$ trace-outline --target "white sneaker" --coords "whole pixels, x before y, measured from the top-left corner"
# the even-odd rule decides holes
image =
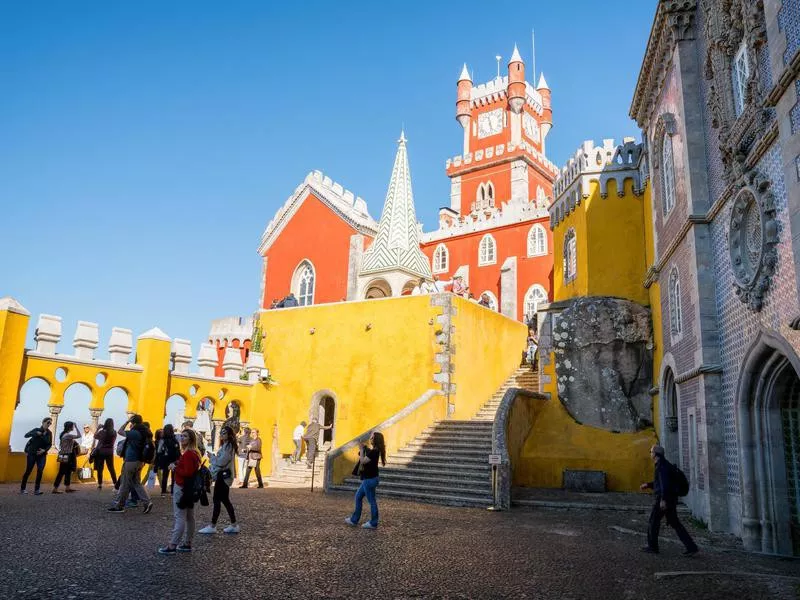
[[[373,525],[368,521],[362,525],[363,530],[364,529],[377,529],[377,526]]]
[[[358,524],[351,520],[351,517],[346,517],[344,522],[351,526],[355,526]]]
[[[238,534],[240,531],[240,526],[237,524],[233,524],[226,527],[222,531],[227,534]]]
[[[217,533],[217,531],[216,527],[212,525],[208,525],[197,532],[200,534],[213,534]]]

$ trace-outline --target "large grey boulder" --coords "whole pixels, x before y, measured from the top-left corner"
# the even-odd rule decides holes
[[[627,300],[610,297],[586,297],[573,300],[557,317],[553,326],[552,341],[555,354],[558,397],[573,418],[583,424],[618,432],[634,432],[652,426],[652,400],[650,394],[653,358],[652,327],[649,309]]]

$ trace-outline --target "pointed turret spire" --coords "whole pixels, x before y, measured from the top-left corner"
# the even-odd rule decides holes
[[[464,63],[462,69],[461,73],[459,77],[458,81],[472,81],[472,80],[468,71],[466,63]]]
[[[391,271],[397,271],[413,276],[431,278],[430,266],[419,246],[419,230],[416,217],[404,131],[401,131],[400,138],[383,210],[374,242],[364,253],[360,275]]]
[[[523,62],[523,61],[521,57],[516,44],[515,44],[513,52],[511,57],[509,61],[509,65],[510,64],[514,62]]]
[[[538,84],[536,89],[550,89],[543,74],[541,72]]]

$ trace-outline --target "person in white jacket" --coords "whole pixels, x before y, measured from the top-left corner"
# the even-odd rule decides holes
[[[220,429],[219,439],[220,445],[216,454],[209,453],[211,477],[214,483],[213,500],[213,507],[211,524],[198,531],[202,534],[212,534],[217,533],[217,524],[222,504],[226,508],[231,524],[223,529],[223,533],[234,534],[239,533],[240,528],[237,522],[234,508],[230,500],[230,488],[233,482],[234,474],[234,462],[238,452],[238,447],[235,434],[230,426],[226,425]]]

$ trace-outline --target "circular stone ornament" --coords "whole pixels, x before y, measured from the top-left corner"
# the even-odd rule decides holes
[[[749,185],[745,185],[735,197],[732,205],[729,229],[729,248],[735,291],[740,300],[756,313],[762,309],[764,295],[769,288],[777,263],[777,254],[778,226],[775,216],[774,197],[769,189],[769,182],[751,171]]]

